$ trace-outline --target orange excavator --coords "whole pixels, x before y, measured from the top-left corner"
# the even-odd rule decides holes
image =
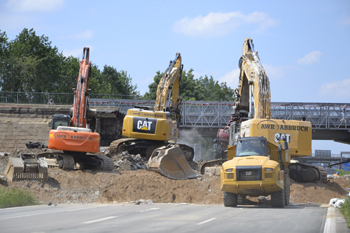
[[[30,179],[47,180],[47,166],[54,166],[59,167],[65,170],[80,169],[91,169],[107,171],[113,170],[113,160],[107,157],[89,153],[95,153],[99,152],[100,140],[100,134],[91,130],[87,126],[88,102],[90,89],[88,89],[91,70],[91,63],[89,60],[89,48],[84,47],[83,52],[83,57],[80,63],[79,73],[74,98],[72,118],[67,115],[62,115],[58,114],[53,116],[52,123],[52,128],[49,133],[48,147],[40,142],[34,143],[30,142],[26,144],[27,148],[48,148],[55,151],[40,153],[36,155],[32,154],[22,154],[20,158],[11,158],[6,169],[5,174],[9,180],[21,180]],[[55,152],[57,150],[62,152]]]
[[[93,155],[88,155],[85,153],[96,153],[99,151],[100,141],[100,137],[99,133],[91,131],[87,126],[88,94],[91,89],[88,89],[91,69],[91,63],[89,60],[89,48],[83,48],[83,58],[80,62],[79,74],[75,91],[72,117],[70,121],[70,126],[59,126],[55,129],[50,130],[48,148],[51,149],[64,151],[64,153],[58,155],[57,158],[59,166],[63,169],[73,169],[77,163],[80,168],[85,168],[103,170],[113,170],[113,161],[110,159],[103,156]]]

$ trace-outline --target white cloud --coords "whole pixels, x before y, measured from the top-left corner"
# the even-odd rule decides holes
[[[271,18],[267,13],[261,12],[254,12],[250,14],[246,15],[239,11],[232,12],[224,13],[219,12],[217,13],[211,12],[206,16],[199,15],[199,16],[193,18],[185,17],[182,19],[175,22],[173,26],[173,30],[178,33],[181,33],[190,36],[209,36],[214,37],[219,36],[223,36],[229,33],[238,27],[244,25],[249,24],[253,24],[257,26],[256,32],[260,32],[265,30],[268,28],[277,24],[278,20]]]
[[[67,56],[79,57],[79,59],[81,59],[83,54],[83,49],[84,47],[88,47],[90,48],[90,52],[94,50],[92,46],[88,45],[86,46],[84,46],[77,48],[71,50],[65,49],[62,51],[64,56],[69,57]]]
[[[71,36],[71,38],[78,39],[88,39],[92,38],[93,32],[92,30],[87,30],[81,33],[76,34]]]
[[[64,0],[9,0],[7,4],[7,5],[11,10],[21,12],[51,12],[56,10],[62,7],[64,2]]]
[[[36,25],[37,22],[40,22],[40,18],[38,16],[34,15],[30,16],[26,14],[7,14],[9,13],[1,14],[0,12],[1,26],[3,29],[7,29],[6,31],[10,29],[22,30],[24,28],[33,28],[33,25]]]
[[[238,68],[235,69],[227,73],[223,76],[220,79],[219,77],[219,82],[226,82],[228,86],[229,86],[234,89],[237,88],[238,84],[239,77],[240,71],[240,69]]]
[[[328,83],[322,85],[319,91],[319,95],[330,99],[335,100],[342,102],[347,102],[350,98],[350,77],[349,79],[339,80],[340,81],[326,82]]]
[[[322,52],[318,51],[313,51],[311,52],[303,57],[303,58],[298,59],[297,63],[303,65],[308,65],[319,61],[320,57],[322,56]]]
[[[342,25],[349,26],[350,24],[350,15],[346,15],[344,14],[340,17],[339,22],[339,24]]]

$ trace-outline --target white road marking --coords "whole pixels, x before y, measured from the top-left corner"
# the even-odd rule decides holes
[[[211,221],[216,219],[217,218],[212,218],[210,219],[209,219],[205,221],[199,223],[196,225],[200,225]]]
[[[42,212],[33,214],[21,215],[10,217],[4,218],[0,218],[0,220],[4,220],[8,219],[24,217],[34,216],[38,215],[54,213],[65,212],[67,212],[81,210],[85,210],[94,208],[98,208],[96,207],[90,207],[88,208],[82,208],[78,209],[66,210],[50,211]]]
[[[111,219],[117,218],[119,216],[112,216],[104,218],[88,221],[82,223],[84,224],[87,224],[99,222]]]
[[[155,210],[161,209],[159,208],[150,208],[152,209],[148,209],[139,211],[140,212],[145,212]]]

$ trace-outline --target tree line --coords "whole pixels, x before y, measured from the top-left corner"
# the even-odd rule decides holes
[[[46,35],[38,36],[33,29],[24,28],[15,39],[9,40],[6,33],[0,30],[0,91],[21,92],[32,93],[30,92],[72,93],[72,88],[76,86],[77,78],[79,74],[79,59],[72,56],[65,57],[56,46],[53,46]],[[159,70],[154,77],[154,82],[149,85],[149,90],[142,98],[136,86],[132,84],[132,79],[127,71],[121,70],[118,71],[115,67],[105,64],[101,70],[96,64],[92,64],[89,86],[91,93],[104,95],[109,94],[119,95],[123,96],[132,95],[145,99],[156,99],[156,88],[163,74]],[[185,100],[222,100],[229,101],[234,99],[234,92],[232,88],[228,87],[226,83],[220,83],[214,80],[212,76],[195,79],[191,69],[188,71],[183,70],[181,81],[181,97]]]

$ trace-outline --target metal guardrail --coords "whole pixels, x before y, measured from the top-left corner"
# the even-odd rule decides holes
[[[57,93],[35,92],[18,92],[0,91],[0,103],[5,103],[28,104],[46,104],[51,98],[56,105],[72,105],[74,98],[74,93]],[[133,99],[140,98],[140,96],[130,95],[124,95],[102,94],[95,94],[91,93],[88,95],[92,98],[109,100],[118,99]]]

